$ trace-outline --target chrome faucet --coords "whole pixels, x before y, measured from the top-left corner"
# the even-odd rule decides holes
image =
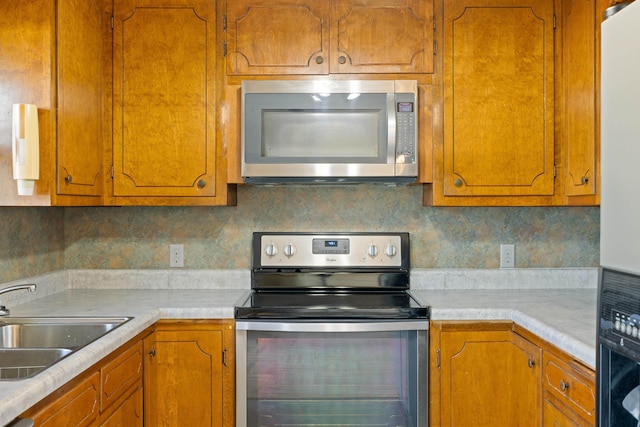
[[[29,292],[35,292],[36,290],[36,285],[34,284],[26,284],[24,285],[19,285],[8,287],[9,288],[0,289],[0,295],[9,292],[18,290],[25,289],[29,290]],[[0,304],[0,316],[7,316],[10,314],[10,310],[5,306]]]

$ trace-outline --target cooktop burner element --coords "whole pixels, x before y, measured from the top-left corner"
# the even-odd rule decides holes
[[[242,305],[236,307],[236,318],[245,319],[347,318],[352,319],[405,319],[418,318],[425,319],[429,317],[429,307],[420,304],[409,292],[410,264],[409,233],[254,233],[253,239],[252,276],[252,293]]]

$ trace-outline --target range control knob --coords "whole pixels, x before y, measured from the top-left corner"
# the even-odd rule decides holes
[[[371,244],[367,247],[366,251],[367,255],[372,258],[376,257],[378,253],[378,249],[376,245],[375,244]]]
[[[395,246],[391,244],[387,244],[384,251],[385,255],[386,255],[389,257],[393,257],[397,254],[397,250]]]
[[[268,245],[267,245],[265,249],[265,254],[270,257],[272,257],[278,254],[278,249],[276,245],[272,243]]]
[[[296,252],[296,247],[292,244],[287,244],[284,248],[284,254],[288,257],[292,257]]]

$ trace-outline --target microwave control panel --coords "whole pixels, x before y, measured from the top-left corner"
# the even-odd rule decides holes
[[[416,163],[417,120],[416,107],[416,102],[414,94],[408,93],[395,93],[396,109],[396,164],[412,164]]]

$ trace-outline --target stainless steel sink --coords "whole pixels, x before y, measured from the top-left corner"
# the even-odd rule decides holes
[[[35,375],[58,361],[72,352],[70,349],[54,348],[34,348],[24,349],[12,348],[10,349],[0,349],[0,380],[24,379]]]
[[[94,341],[131,319],[130,317],[50,317],[46,318],[34,317],[8,317],[0,319],[0,380],[28,378],[45,369],[66,356]]]

